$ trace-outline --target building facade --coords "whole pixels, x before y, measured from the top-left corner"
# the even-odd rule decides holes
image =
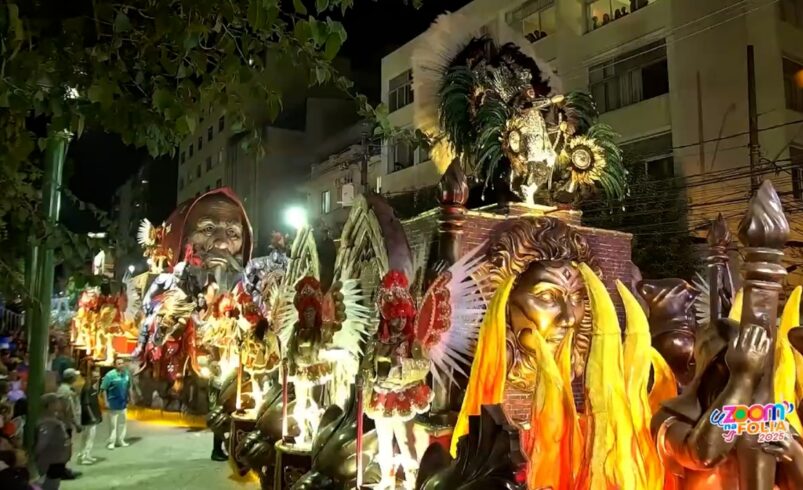
[[[228,140],[231,134],[225,115],[214,112],[208,112],[200,118],[195,132],[185,140],[177,151],[178,167],[177,191],[178,202],[182,202],[219,187],[223,185]]]

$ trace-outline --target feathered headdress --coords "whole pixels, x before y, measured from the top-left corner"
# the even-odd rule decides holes
[[[410,338],[414,333],[414,325],[416,310],[414,301],[409,292],[409,283],[405,274],[397,270],[391,270],[383,278],[377,293],[377,304],[381,316],[380,327],[380,339],[388,339],[390,333],[386,322],[397,317],[405,320],[404,332]]]
[[[306,276],[297,283],[295,288],[296,292],[293,304],[300,315],[306,308],[311,307],[315,309],[316,313],[316,326],[320,327],[322,323],[322,316],[323,294],[321,288],[320,282],[312,276]]]

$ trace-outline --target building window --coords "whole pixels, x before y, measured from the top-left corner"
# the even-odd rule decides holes
[[[331,194],[329,190],[327,190],[322,192],[321,197],[321,213],[326,214],[330,212],[331,206]]]
[[[206,170],[208,171],[212,169],[213,165],[213,161],[211,156],[207,156],[209,157],[206,157]]]
[[[668,93],[668,69],[665,42],[661,40],[593,66],[589,70],[589,88],[600,113],[610,111],[661,95]]]
[[[180,164],[183,164],[186,160],[186,152],[181,152],[180,157]]]
[[[218,153],[218,159],[217,163],[220,164],[222,164],[224,160],[224,150],[222,149],[220,149]]]
[[[782,20],[798,27],[803,28],[803,0],[780,0],[780,16]]]
[[[629,162],[631,171],[636,172],[638,177],[643,177],[651,181],[666,181],[675,177],[672,137],[672,133],[666,133],[633,142],[623,143],[621,147],[625,161]]]
[[[206,194],[207,193],[210,192],[211,189],[209,185],[207,185],[205,189]]]
[[[409,167],[414,164],[414,150],[409,142],[405,140],[399,140],[392,146],[391,157],[389,172],[395,172]]]
[[[381,194],[382,186],[382,176],[377,176],[376,178],[375,191],[377,194]]]
[[[199,163],[196,168],[196,177],[199,178],[201,177],[201,167]]]
[[[198,138],[198,143],[197,148],[198,146],[198,151],[200,152],[203,146],[203,138],[204,137],[200,136]]]
[[[790,155],[792,180],[793,194],[796,199],[803,199],[803,148],[793,147],[789,148]]]
[[[223,116],[221,116],[218,121],[218,132],[220,133],[224,130],[225,126],[225,117]]]
[[[673,178],[675,174],[674,167],[674,159],[672,155],[668,155],[653,159],[644,160],[644,172],[648,180],[655,181],[667,180]]]
[[[207,131],[207,140],[210,141],[213,139],[213,128],[214,127],[210,126]]]
[[[783,62],[783,73],[786,102],[786,108],[793,110],[803,112],[803,65],[784,57]]]
[[[188,153],[190,158],[193,157],[194,149],[193,145],[191,143],[188,148]]]
[[[586,0],[586,31],[589,32],[605,25],[626,15],[652,3],[657,0]]]
[[[218,189],[223,187],[222,183],[222,179],[217,179],[216,182],[216,188],[218,188]]]
[[[389,81],[389,90],[388,97],[389,111],[392,112],[412,103],[413,101],[412,76],[412,70],[408,70]]]
[[[555,0],[530,0],[517,9],[506,14],[506,21],[512,28],[521,32],[527,40],[533,43],[556,31]]]

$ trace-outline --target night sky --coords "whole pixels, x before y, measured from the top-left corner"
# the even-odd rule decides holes
[[[400,0],[357,0],[353,9],[349,11],[343,21],[349,38],[340,53],[351,61],[352,69],[375,74],[377,85],[380,77],[380,63],[382,57],[426,30],[437,15],[445,11],[454,11],[466,4],[469,0],[425,0],[422,8],[417,11]],[[78,198],[91,203],[103,210],[111,211],[112,199],[117,188],[138,169],[146,157],[145,150],[124,146],[118,136],[99,132],[88,132],[70,145],[64,181]],[[62,222],[76,232],[94,231],[97,226],[89,213],[79,211],[68,199],[64,199],[62,207]],[[163,199],[175,201],[175,194],[163,196]]]

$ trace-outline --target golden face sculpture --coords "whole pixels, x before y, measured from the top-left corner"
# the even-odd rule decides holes
[[[532,263],[519,277],[508,300],[508,321],[515,349],[514,362],[509,374],[509,381],[519,389],[529,390],[534,387],[536,368],[532,355],[535,349],[533,337],[535,330],[545,339],[552,354],[556,356],[558,347],[570,329],[574,329],[576,334],[582,331],[587,299],[585,287],[579,270],[568,261],[541,261]],[[575,366],[581,366],[587,352],[587,344],[581,341],[574,344],[572,354]]]
[[[184,235],[196,254],[202,258],[206,267],[211,268],[220,267],[238,269],[242,267],[241,258],[243,245],[244,221],[241,209],[232,201],[224,196],[218,195],[210,195],[200,200],[193,208],[187,218]]]

